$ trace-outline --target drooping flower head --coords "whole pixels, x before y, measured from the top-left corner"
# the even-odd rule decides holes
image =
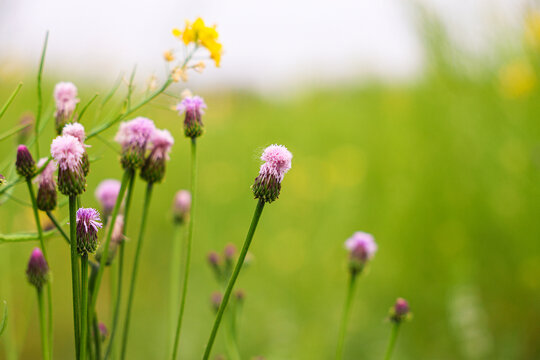
[[[95,196],[101,205],[103,214],[106,219],[112,212],[116,203],[117,198],[121,187],[120,181],[113,179],[106,179],[101,182],[96,189]]]
[[[44,170],[37,176],[38,187],[37,200],[37,206],[39,210],[46,211],[52,211],[56,207],[57,201],[57,197],[56,184],[54,180],[54,173],[56,170],[56,165],[55,161],[49,161],[47,164],[48,158],[43,158],[38,161],[37,167],[40,168],[45,166]]]
[[[108,266],[111,264],[115,257],[118,247],[122,242],[125,238],[123,233],[124,227],[124,217],[122,214],[118,214],[116,218],[111,237],[111,241],[109,243],[109,249],[107,253],[107,259],[105,264]],[[103,245],[98,250],[96,256],[96,260],[101,263],[101,258],[103,254]],[[111,222],[109,221],[107,226],[109,227],[111,226]]]
[[[58,188],[65,196],[78,195],[85,191],[86,186],[86,182],[83,170],[82,169],[82,157],[84,152],[84,148],[81,144],[78,139],[70,135],[62,135],[64,136],[59,136],[52,141],[51,148],[51,155],[56,160],[59,169],[58,176]]]
[[[151,136],[151,146],[150,153],[147,158],[146,158],[140,173],[141,178],[148,182],[154,183],[162,181],[165,174],[166,161],[169,159],[169,155],[171,148],[174,143],[174,139],[168,130],[164,130],[156,129]]]
[[[60,135],[64,127],[71,119],[74,111],[79,100],[77,97],[77,88],[73,83],[69,82],[59,82],[55,87],[54,92],[54,96],[56,103],[56,113],[55,111],[56,127],[57,133]]]
[[[40,248],[34,248],[31,254],[28,264],[26,273],[28,281],[40,291],[44,284],[48,281],[49,269],[48,265]]]
[[[16,162],[16,170],[19,175],[26,178],[30,178],[35,175],[36,169],[35,162],[28,148],[24,145],[19,145],[17,149]]]
[[[261,166],[259,174],[256,178],[252,188],[255,198],[260,199],[266,202],[271,202],[275,200],[279,197],[281,187],[281,183],[285,175],[291,167],[292,154],[288,151],[286,147],[281,145],[271,145],[265,149],[261,157],[264,162]]]
[[[185,112],[184,128],[185,136],[193,139],[198,137],[202,135],[204,131],[204,125],[202,121],[202,114],[204,114],[204,109],[206,109],[206,105],[204,101],[201,97],[197,96],[187,96],[175,107],[181,116]]]
[[[389,309],[389,318],[392,322],[399,323],[403,321],[409,320],[411,317],[410,308],[408,302],[402,298],[398,298],[393,306]]]
[[[358,273],[362,271],[365,265],[374,255],[377,250],[377,246],[372,235],[364,232],[355,232],[352,237],[348,239],[345,243],[345,247],[349,252],[349,267],[350,271],[354,274]]]
[[[178,223],[184,223],[188,221],[191,207],[191,193],[186,190],[181,190],[176,193],[174,198],[173,205],[173,212],[174,220]]]
[[[142,117],[138,117],[130,121],[121,123],[115,139],[122,147],[122,153],[121,162],[124,169],[139,169],[143,164],[147,144],[155,130],[155,126],[152,120]]]
[[[97,235],[98,231],[102,226],[101,220],[98,211],[92,208],[79,208],[76,213],[77,231],[77,248],[80,255],[94,254],[98,246],[98,237]]]

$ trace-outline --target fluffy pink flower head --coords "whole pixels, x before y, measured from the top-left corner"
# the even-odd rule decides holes
[[[269,171],[275,174],[279,177],[280,181],[282,181],[285,174],[290,170],[291,166],[292,154],[288,151],[286,147],[282,145],[269,145],[264,151],[261,158],[265,163],[261,167],[260,172]]]
[[[120,190],[121,185],[120,181],[113,179],[106,179],[101,182],[96,189],[95,194],[96,199],[99,201],[103,209],[105,216],[108,216],[112,211],[116,203],[117,198]]]
[[[56,103],[57,111],[66,112],[72,112],[79,101],[77,97],[77,88],[73,83],[69,82],[61,82],[56,84],[54,91],[54,96]]]
[[[150,139],[155,130],[155,126],[153,121],[149,119],[143,117],[139,117],[127,122],[121,122],[118,133],[116,135],[115,139],[123,148],[135,145],[141,148],[145,149],[147,143]]]
[[[204,111],[207,107],[202,97],[198,96],[188,96],[183,99],[177,106],[176,108],[181,116],[184,112],[197,112],[204,115]]]
[[[174,143],[174,140],[168,130],[162,130],[156,129],[153,133],[151,138],[152,146],[150,155],[146,159],[141,169],[140,176],[145,180],[153,183],[162,181],[165,173],[165,164],[169,157],[169,153],[171,148]]]
[[[51,153],[52,157],[56,160],[60,169],[65,170],[70,169],[68,170],[74,171],[80,166],[81,160],[84,152],[84,148],[81,144],[78,139],[73,136],[69,135],[57,136],[52,142],[51,147]]]
[[[95,252],[98,246],[97,235],[98,230],[102,227],[100,216],[98,211],[92,208],[79,208],[76,213],[77,233],[77,246],[79,254],[82,255]]]
[[[349,250],[352,258],[361,262],[365,262],[371,259],[374,255],[377,250],[377,246],[372,235],[364,232],[355,232],[352,237],[348,239],[345,243],[345,247]]]
[[[151,137],[151,141],[152,145],[151,152],[152,150],[151,156],[158,158],[164,158],[167,160],[169,159],[169,155],[171,148],[174,143],[174,139],[168,130],[164,129],[156,129],[153,133]]]
[[[173,213],[175,221],[181,223],[186,222],[189,216],[191,205],[191,193],[186,190],[181,190],[176,193],[174,198],[173,207]]]
[[[73,123],[65,125],[62,131],[62,135],[70,135],[78,139],[81,144],[84,145],[84,142],[86,138],[84,126],[82,124],[78,123]]]

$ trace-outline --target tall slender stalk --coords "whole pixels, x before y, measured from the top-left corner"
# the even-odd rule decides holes
[[[45,37],[41,55],[39,67],[37,77],[37,108],[35,124],[35,141],[36,155],[39,159],[39,127],[41,119],[42,109],[42,76],[45,57],[48,41],[49,32],[47,30]]]
[[[76,358],[79,359],[80,353],[80,316],[82,315],[80,311],[80,304],[79,265],[77,249],[76,230],[76,196],[69,196],[69,207],[70,229],[70,239],[71,257],[72,279],[73,306],[74,326],[74,330],[76,353]]]
[[[191,249],[194,224],[195,212],[197,181],[197,147],[196,138],[192,138],[191,142],[191,207],[186,246],[185,263],[184,274],[180,307],[179,311],[176,331],[172,354],[172,360],[176,359],[177,355],[183,317],[188,286],[190,266],[191,256]]]
[[[42,289],[38,287],[37,292],[38,301],[39,315],[40,326],[41,334],[42,348],[42,352],[43,360],[51,359],[51,356],[49,352],[49,341],[47,335],[46,324],[44,304]]]
[[[138,270],[138,266],[143,242],[150,201],[153,187],[153,183],[149,182],[147,185],[144,202],[140,229],[139,232],[138,241],[133,265],[131,281],[126,314],[123,333],[121,353],[121,360],[125,359],[127,348],[127,342],[131,317],[131,312]]]
[[[108,346],[105,355],[105,359],[108,359],[114,349],[114,345],[115,335],[117,331],[120,310],[122,289],[123,277],[124,255],[125,241],[122,241],[119,246],[118,263],[118,275],[117,282],[116,301],[114,309],[113,319],[111,329],[111,333]],[[134,176],[131,176],[127,191],[124,212],[124,221],[122,234],[125,236],[126,234],[128,218],[131,202],[135,178]]]
[[[354,292],[355,288],[357,275],[355,273],[351,273],[347,290],[347,293],[344,306],[339,335],[338,336],[338,342],[335,359],[342,359],[344,342],[349,316],[352,300],[354,296]]]
[[[223,314],[227,305],[236,280],[242,267],[254,234],[264,207],[265,201],[259,198],[252,220],[251,224],[242,249],[232,274],[230,278],[224,295],[216,316],[214,323],[203,357],[204,360],[208,359],[220,325]]]
[[[388,345],[385,355],[385,360],[390,360],[394,349],[397,337],[399,332],[400,322],[394,322],[393,325]]]
[[[88,299],[88,254],[81,255],[81,292],[82,296],[81,301],[81,333],[80,356],[80,360],[86,360],[87,351],[88,343]]]
[[[180,296],[181,269],[182,261],[182,255],[185,255],[182,246],[187,239],[184,237],[185,233],[183,223],[175,222],[174,227],[173,244],[172,244],[170,269],[169,273],[170,277],[170,283],[169,288],[170,294],[169,305],[170,335],[170,349],[171,351],[175,340],[176,316],[175,316],[177,308],[177,300]]]
[[[49,265],[49,262],[44,242],[43,231],[40,220],[37,205],[35,194],[32,183],[31,178],[26,178],[26,181],[32,205],[38,236],[40,243],[40,247],[44,256],[44,257]],[[53,319],[52,296],[52,291],[50,282],[47,282],[47,294],[48,316],[48,325],[49,347],[49,351],[52,358],[53,336]]]
[[[102,254],[96,279],[95,287],[92,295],[89,307],[93,311],[90,311],[90,317],[89,322],[91,323],[93,320],[93,312],[96,306],[97,299],[100,288],[101,281],[105,267],[108,256],[109,246],[114,226],[109,226],[108,230],[103,247],[103,254]],[[111,215],[111,224],[115,224],[118,213],[128,184],[130,180],[130,178],[134,176],[134,171],[130,169],[126,169],[123,175],[119,192],[117,197],[116,202]]]

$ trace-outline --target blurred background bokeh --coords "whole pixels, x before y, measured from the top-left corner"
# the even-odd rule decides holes
[[[358,229],[374,234],[380,249],[359,285],[345,346],[345,359],[381,359],[391,330],[384,318],[397,296],[409,299],[414,320],[402,327],[394,359],[540,359],[540,10],[534,2],[514,0],[434,1],[276,1],[263,3],[243,0],[190,2],[158,1],[93,1],[84,4],[63,0],[41,2],[4,0],[0,2],[0,103],[4,102],[20,80],[25,84],[0,124],[2,134],[36,110],[35,76],[45,30],[50,29],[49,50],[45,66],[45,113],[49,122],[40,142],[43,154],[54,134],[52,89],[57,81],[74,81],[83,103],[97,93],[102,97],[137,64],[135,96],[144,97],[150,76],[165,80],[162,52],[178,44],[169,30],[198,15],[217,25],[225,50],[221,68],[193,75],[138,112],[171,131],[176,139],[164,183],[155,188],[134,308],[129,353],[129,359],[159,359],[167,357],[169,346],[169,264],[173,230],[170,208],[175,191],[189,187],[189,142],[183,135],[181,118],[170,108],[185,87],[206,98],[206,134],[200,140],[199,199],[193,249],[193,266],[180,352],[182,359],[199,359],[214,319],[209,296],[219,288],[205,259],[209,250],[221,251],[227,243],[242,244],[255,204],[249,187],[258,171],[260,150],[272,143],[285,144],[294,155],[292,169],[285,178],[280,199],[266,208],[252,246],[253,259],[238,281],[247,296],[240,326],[240,346],[243,359],[262,354],[266,359],[328,359],[333,357],[347,281],[345,239]],[[0,341],[0,359],[34,359],[41,353],[34,292],[25,277],[26,262],[34,243],[0,244],[0,299],[8,301],[9,324]],[[62,238],[49,239],[55,308],[55,358],[73,358],[69,252]],[[117,154],[111,148],[116,126],[90,142],[89,153],[94,159],[82,205],[98,207],[93,193],[100,180],[122,176]],[[19,185],[11,195],[0,199],[0,233],[34,230],[25,187]],[[127,89],[123,81],[118,94],[100,114],[91,106],[83,123],[89,129],[120,108]],[[7,177],[18,139],[16,135],[1,142],[0,172]],[[142,205],[143,183],[138,180],[127,237],[134,240]],[[108,273],[99,304],[100,318],[110,324]],[[127,242],[127,265],[129,270],[135,245]],[[219,336],[214,354],[224,353],[223,339]],[[66,207],[56,211],[59,219],[67,217]]]

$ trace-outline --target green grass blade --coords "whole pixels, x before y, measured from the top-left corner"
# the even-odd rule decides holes
[[[23,84],[24,83],[20,82],[10,96],[6,102],[2,107],[0,110],[0,120],[4,114],[13,101],[20,90]]]

